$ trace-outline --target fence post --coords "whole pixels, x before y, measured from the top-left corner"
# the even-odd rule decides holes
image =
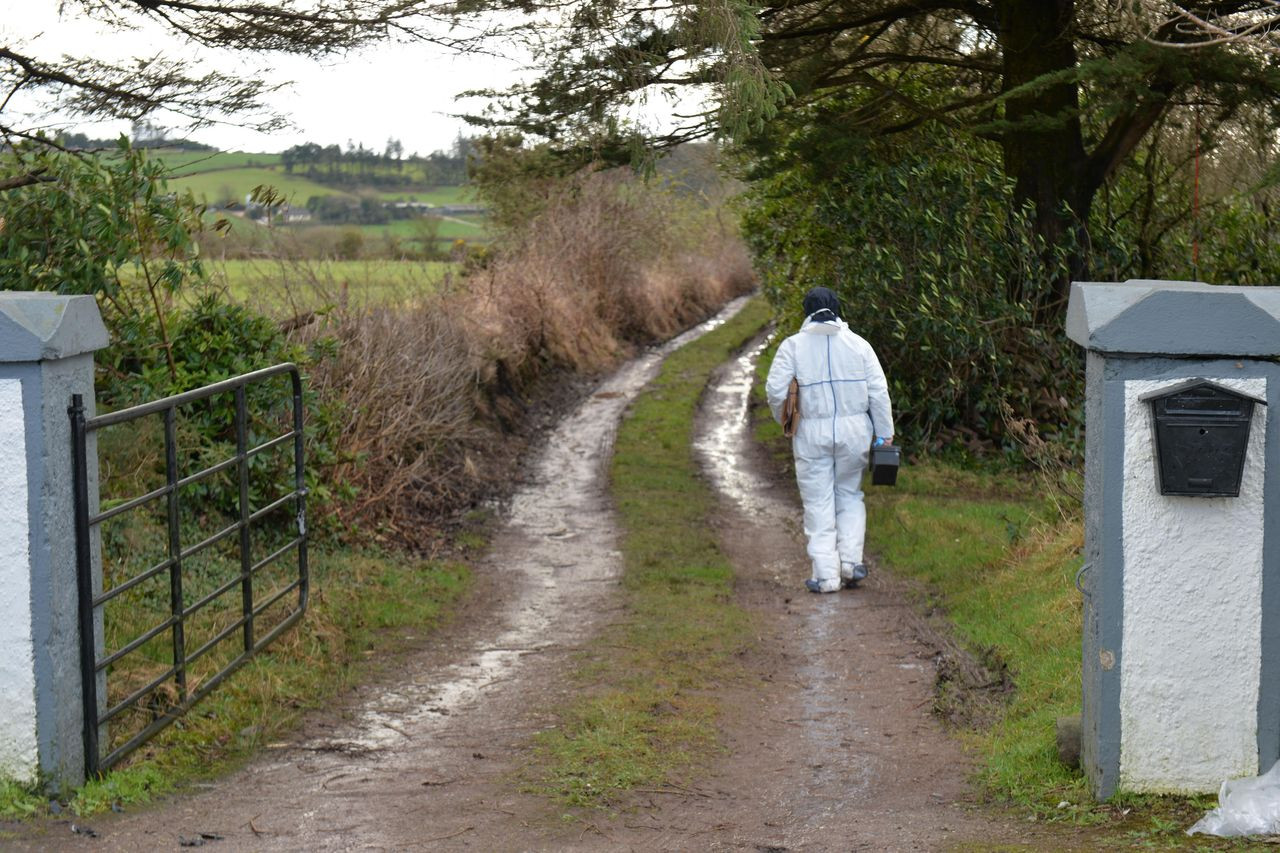
[[[27,783],[41,782],[56,790],[80,785],[85,773],[74,517],[71,429],[68,408],[73,394],[83,395],[88,415],[93,415],[93,353],[109,342],[94,297],[0,291],[0,777]],[[89,444],[88,491],[92,507],[97,503],[97,468],[94,444]],[[94,588],[101,588],[99,555],[93,550]]]

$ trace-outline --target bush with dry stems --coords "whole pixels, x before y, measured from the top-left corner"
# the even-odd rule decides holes
[[[325,335],[337,340],[336,354],[312,367],[311,389],[341,409],[340,457],[328,475],[355,493],[342,510],[349,520],[376,522],[409,542],[424,544],[424,521],[465,507],[508,472],[522,444],[504,440],[514,421],[494,414],[521,412],[534,383],[557,371],[591,374],[608,369],[639,346],[662,340],[708,315],[718,306],[755,286],[749,258],[735,231],[722,226],[714,213],[660,186],[613,174],[593,174],[574,179],[487,265],[455,286],[383,307],[356,306],[329,299],[336,307],[317,322],[302,324],[293,333],[302,340]]]
[[[488,267],[473,277],[467,314],[476,338],[486,344],[491,369],[500,362],[515,377],[536,372],[546,363],[583,372],[604,370],[637,346],[664,339],[705,316],[716,306],[755,286],[750,259],[734,228],[725,227],[711,210],[659,183],[647,184],[617,171],[581,175],[564,184]]]

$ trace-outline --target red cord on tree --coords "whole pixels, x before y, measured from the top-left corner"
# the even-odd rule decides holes
[[[1192,223],[1192,255],[1193,273],[1198,279],[1199,233],[1199,225],[1198,221],[1199,201],[1200,151],[1200,106],[1198,96],[1195,106],[1195,124],[1194,157]]]

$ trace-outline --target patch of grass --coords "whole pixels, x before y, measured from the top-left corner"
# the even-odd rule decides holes
[[[279,153],[249,152],[228,152],[190,151],[171,149],[149,149],[148,153],[151,158],[159,160],[176,176],[184,176],[198,173],[237,168],[273,167],[280,164],[281,159]]]
[[[293,261],[292,260],[230,260],[209,262],[209,271],[213,281],[226,287],[234,299],[250,302],[260,310],[268,310],[322,307],[324,301],[345,298],[358,305],[373,305],[400,302],[433,290],[449,275],[458,272],[459,265],[455,263],[383,260],[338,261],[334,260]]]
[[[462,239],[472,242],[478,241],[483,242],[489,239],[485,217],[469,216],[462,217],[433,217],[421,219],[402,219],[393,221],[383,225],[368,225],[358,226],[359,230],[367,235],[375,237],[390,235],[405,239],[416,240],[421,237],[427,224],[423,219],[434,219],[434,232],[437,240],[447,240]]]
[[[210,204],[215,204],[233,201],[243,202],[245,198],[256,186],[265,185],[273,187],[292,205],[303,207],[311,196],[350,195],[296,174],[288,174],[278,167],[266,166],[252,167],[244,166],[194,172],[170,179],[169,184],[171,189],[179,192],[190,190],[196,198]]]
[[[755,299],[731,321],[669,356],[654,383],[631,406],[617,436],[611,471],[611,488],[621,522],[627,616],[592,645],[577,675],[584,695],[560,712],[559,726],[538,736],[539,763],[532,771],[533,787],[569,805],[606,806],[630,788],[661,783],[717,749],[717,705],[702,692],[734,669],[732,657],[749,643],[748,617],[732,600],[733,571],[708,523],[717,500],[700,478],[691,446],[695,409],[712,370],[755,335],[769,318],[763,300]]]
[[[1058,802],[1085,803],[1089,798],[1082,774],[1068,769],[1057,760],[1054,727],[1055,717],[1079,712],[1080,595],[1073,583],[1082,537],[1080,524],[1050,514],[1045,502],[1016,480],[963,471],[937,462],[903,468],[896,489],[873,489],[868,494],[870,545],[896,573],[924,582],[937,597],[960,637],[970,649],[1008,664],[1016,687],[1009,707],[992,729],[965,736],[986,759],[979,775],[987,790],[1048,815],[1056,813]]]
[[[293,729],[304,712],[324,706],[328,700],[370,672],[371,660],[405,647],[437,625],[468,585],[470,570],[462,564],[427,561],[368,550],[312,548],[311,563],[312,592],[306,617],[185,715],[126,759],[125,764],[80,788],[67,802],[76,815],[90,815],[112,807],[138,804],[190,782],[221,773]],[[48,814],[48,802],[33,788],[0,782],[0,819],[19,819]]]
[[[16,820],[31,817],[42,813],[47,807],[47,798],[40,793],[35,786],[22,784],[12,781],[0,780],[0,820]],[[4,834],[0,833],[0,839]]]
[[[156,765],[145,763],[127,767],[98,779],[90,780],[78,790],[72,804],[76,815],[89,815],[109,810],[114,805],[147,803],[156,793],[170,789],[173,784]]]
[[[376,193],[379,198],[385,201],[400,201],[423,202],[439,206],[452,205],[469,205],[477,203],[472,187],[466,186],[442,186],[421,190],[380,190]]]

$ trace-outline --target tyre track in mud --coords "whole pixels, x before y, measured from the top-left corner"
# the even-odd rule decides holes
[[[401,681],[365,686],[346,698],[343,712],[310,719],[301,736],[194,794],[179,796],[139,813],[86,820],[98,837],[72,834],[70,821],[49,822],[35,836],[11,842],[14,850],[174,851],[201,836],[217,851],[282,851],[458,849],[493,850],[553,849],[562,842],[544,838],[559,831],[544,799],[520,794],[515,776],[532,734],[554,723],[550,711],[571,692],[564,680],[574,648],[617,611],[615,588],[622,568],[607,488],[607,470],[620,414],[656,373],[665,355],[734,317],[747,297],[731,302],[713,318],[622,366],[551,432],[528,483],[515,493],[509,514],[476,572],[476,589],[465,612],[427,649],[400,662]]]
[[[751,435],[749,404],[756,362],[766,343],[760,339],[715,373],[704,395],[696,423],[695,452],[706,478],[723,499],[718,534],[736,569],[738,600],[754,617],[757,645],[743,660],[742,673],[721,689],[725,757],[710,764],[692,783],[632,802],[640,817],[622,817],[595,827],[604,843],[580,849],[715,851],[985,850],[1010,845],[1032,850],[1092,849],[1067,832],[1045,831],[976,802],[968,780],[974,765],[931,712],[936,668],[946,643],[912,607],[903,587],[873,566],[872,576],[855,590],[825,595],[810,595],[802,585],[809,572],[797,489]],[[886,531],[868,530],[869,548]]]

